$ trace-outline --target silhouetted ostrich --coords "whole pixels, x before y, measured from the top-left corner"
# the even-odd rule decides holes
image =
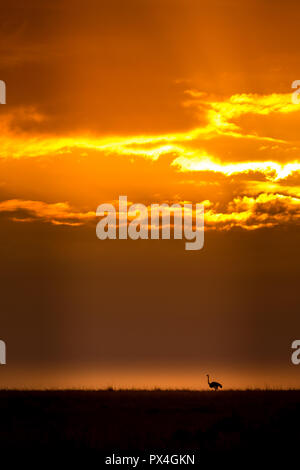
[[[219,389],[217,388],[222,388],[222,385],[219,383],[214,381],[212,382],[209,381],[209,376],[207,373],[208,380],[208,384],[210,388],[215,390],[215,391]]]

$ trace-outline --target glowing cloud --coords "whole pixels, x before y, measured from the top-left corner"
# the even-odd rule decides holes
[[[285,164],[281,164],[271,161],[265,161],[229,163],[218,163],[207,156],[200,157],[196,156],[194,157],[177,157],[172,163],[172,165],[178,167],[182,172],[195,171],[202,171],[220,173],[228,176],[240,173],[245,173],[254,172],[263,174],[268,180],[273,181],[285,178],[293,173],[300,171],[300,163],[297,162]]]

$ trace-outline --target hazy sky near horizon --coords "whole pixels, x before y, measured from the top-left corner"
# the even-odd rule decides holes
[[[298,40],[300,7],[297,1],[222,1],[170,0],[32,1],[13,1],[1,8],[0,43],[0,79],[7,83],[7,105],[0,105],[0,178],[1,296],[0,338],[7,343],[7,365],[0,368],[0,386],[149,386],[204,387],[206,372],[233,387],[273,385],[300,386],[300,366],[291,366],[291,342],[300,337],[299,303],[300,105],[292,103],[292,82],[300,78],[300,59]],[[205,246],[200,252],[185,252],[183,241],[101,241],[96,238],[96,208],[100,203],[116,201],[120,195],[127,195],[130,202],[145,203],[205,202]]]

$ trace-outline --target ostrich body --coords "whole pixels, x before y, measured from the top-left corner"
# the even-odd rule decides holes
[[[217,388],[222,388],[222,385],[219,383],[214,381],[212,382],[209,381],[209,376],[207,373],[208,383],[208,384],[210,388],[215,390],[216,391],[219,389]]]

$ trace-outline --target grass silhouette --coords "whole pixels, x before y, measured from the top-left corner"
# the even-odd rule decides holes
[[[84,450],[94,450],[105,456],[117,452],[129,455],[154,451],[159,452],[197,452],[204,456],[257,454],[275,452],[290,453],[298,447],[300,435],[300,390],[257,390],[212,392],[214,391],[162,390],[115,390],[110,386],[107,390],[93,391],[74,390],[58,391],[0,391],[0,449],[37,450],[51,451],[61,449],[65,451]]]

